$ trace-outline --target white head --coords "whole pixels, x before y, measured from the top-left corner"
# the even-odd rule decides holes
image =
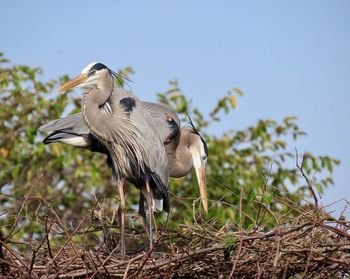
[[[205,212],[208,212],[207,197],[206,174],[206,170],[208,154],[208,148],[206,143],[202,137],[195,128],[191,120],[190,122],[192,128],[190,129],[188,147],[191,153],[192,157],[193,165],[195,169],[198,183],[200,189],[201,201]]]
[[[205,142],[201,136],[195,132],[193,132],[193,133],[190,137],[190,143],[189,148],[192,155],[193,160],[193,164],[195,168],[200,168],[201,166],[205,167],[207,164],[208,150],[207,146]]]
[[[88,65],[82,70],[80,75],[64,84],[60,88],[60,92],[65,92],[75,87],[79,87],[84,89],[97,88],[103,89],[106,87],[113,87],[114,83],[114,78],[118,75],[102,63],[93,62]]]

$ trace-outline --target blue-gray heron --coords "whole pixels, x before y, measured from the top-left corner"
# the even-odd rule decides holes
[[[126,90],[114,88],[115,78],[120,78],[117,74],[101,63],[92,63],[83,69],[79,76],[61,86],[60,91],[65,92],[75,87],[81,87],[85,92],[82,101],[82,120],[98,143],[107,155],[109,165],[112,170],[113,177],[117,183],[120,197],[119,215],[121,256],[125,256],[126,252],[125,245],[125,202],[124,191],[125,179],[141,190],[140,195],[142,202],[139,209],[144,211],[143,206],[144,195],[146,198],[149,212],[147,226],[151,249],[152,245],[152,222],[153,210],[169,212],[170,207],[169,203],[168,188],[169,178],[166,154],[160,137],[152,117],[136,96]],[[105,105],[108,100],[108,105],[103,112],[100,107]],[[78,146],[82,146],[82,142],[76,142]]]
[[[195,127],[190,117],[188,115],[190,127],[181,127],[179,118],[175,112],[165,105],[147,102],[143,102],[143,104],[152,116],[160,134],[165,148],[168,161],[169,175],[176,178],[182,177],[188,174],[194,167],[200,191],[201,201],[203,208],[206,213],[208,212],[206,177],[206,170],[208,154],[208,148],[206,143]]]
[[[180,120],[175,112],[165,105],[148,102],[141,102],[152,116],[165,148],[168,161],[169,175],[176,178],[182,177],[188,174],[193,168],[195,169],[200,191],[201,201],[204,211],[208,211],[207,199],[206,176],[206,169],[208,153],[207,145],[190,120],[190,127],[180,127]],[[105,153],[108,157],[108,152],[86,125],[80,112],[59,119],[53,120],[39,128],[40,131],[50,134],[42,141],[46,144],[59,142],[89,150],[94,152]],[[111,108],[108,100],[100,109],[108,114]]]

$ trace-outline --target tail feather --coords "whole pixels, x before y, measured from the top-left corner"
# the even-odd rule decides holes
[[[163,199],[157,199],[153,198],[153,210],[157,212],[162,212],[164,208],[163,205]]]
[[[170,203],[169,196],[168,185],[164,185],[157,174],[153,172],[150,172],[151,180],[152,181],[151,185],[153,185],[152,190],[154,205],[159,211],[164,211],[169,213],[170,209]]]

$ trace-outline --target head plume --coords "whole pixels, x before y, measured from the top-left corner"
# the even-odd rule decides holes
[[[186,114],[189,120],[188,125],[189,123],[190,129],[191,129],[193,133],[199,136],[203,144],[206,155],[208,156],[208,149],[207,145],[205,141],[201,135],[196,128],[191,118],[187,112],[186,113]]]

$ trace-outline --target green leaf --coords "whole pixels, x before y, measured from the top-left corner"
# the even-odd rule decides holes
[[[67,212],[74,214],[78,218],[94,206],[97,201],[90,195],[92,186],[98,197],[104,197],[100,202],[108,212],[112,211],[116,204],[115,198],[117,190],[111,180],[111,174],[104,155],[57,143],[47,146],[41,143],[46,135],[37,133],[37,128],[48,121],[81,111],[81,95],[73,96],[52,94],[53,88],[69,79],[67,75],[48,81],[43,80],[44,75],[40,75],[41,70],[24,65],[15,66],[5,63],[8,59],[0,55],[0,87],[0,117],[3,121],[0,127],[0,185],[5,185],[6,198],[0,199],[0,204],[6,213],[2,218],[4,231],[11,228],[19,209],[18,200],[13,198],[24,197],[37,176],[44,173],[45,182],[35,189],[35,195],[51,201],[63,223],[68,226]],[[287,117],[281,121],[270,119],[262,119],[246,127],[238,129],[235,123],[228,121],[222,134],[213,133],[218,122],[225,117],[225,112],[231,112],[238,104],[238,97],[244,94],[240,89],[234,88],[216,98],[214,94],[209,113],[195,106],[182,91],[177,80],[169,81],[169,90],[158,93],[158,101],[176,110],[181,121],[188,122],[185,111],[191,116],[197,128],[209,149],[207,168],[208,194],[211,204],[207,220],[216,220],[218,225],[229,222],[228,227],[239,224],[240,193],[243,186],[248,193],[242,201],[244,228],[253,228],[260,208],[257,204],[256,193],[267,193],[264,184],[268,181],[268,189],[273,189],[273,193],[268,193],[260,199],[267,206],[273,215],[294,217],[295,213],[285,206],[277,206],[277,200],[285,198],[297,203],[308,196],[303,178],[295,167],[294,143],[290,144],[293,137],[297,139],[306,133],[299,128],[296,117]],[[193,221],[192,203],[199,195],[198,184],[195,171],[183,177],[171,180],[171,189],[176,197],[171,198],[173,211],[170,228],[178,230],[179,224]],[[315,156],[311,154],[306,160],[305,172],[312,175],[312,182],[320,191],[334,183],[331,176],[325,177],[324,172],[332,171],[339,161],[329,156]],[[18,235],[29,238],[38,230],[37,224],[28,221],[21,223],[21,229]],[[139,193],[135,187],[128,187],[127,203],[130,210],[137,209]],[[38,208],[35,199],[29,199],[28,206],[34,211]],[[119,71],[125,75],[133,74],[132,68],[127,67]],[[237,241],[228,233],[227,245],[234,245]],[[263,222],[265,229],[272,228],[274,220]],[[46,216],[47,212],[42,212],[40,207],[37,216]],[[64,243],[63,237],[57,237],[56,243]],[[288,187],[291,183],[295,187]],[[273,202],[275,196],[276,206]]]
[[[253,201],[256,196],[256,192],[255,194],[254,190],[252,190],[248,193],[247,198],[247,204],[249,204]]]
[[[273,193],[269,193],[271,194],[264,195],[262,200],[265,205],[268,205],[272,202],[273,198]]]
[[[226,249],[230,249],[228,250],[234,249],[234,247],[236,247],[238,241],[237,238],[232,235],[231,235],[227,234],[229,235],[225,235],[222,241],[223,244]]]
[[[330,170],[328,171],[332,173],[333,172],[333,168],[331,160],[328,158],[326,159],[327,169]]]
[[[233,90],[241,96],[245,95],[244,94],[242,90],[236,87],[234,87]]]

